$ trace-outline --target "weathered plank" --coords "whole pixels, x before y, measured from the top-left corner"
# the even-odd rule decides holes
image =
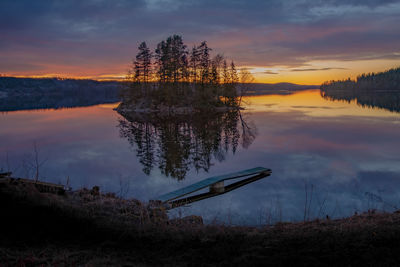
[[[163,202],[167,202],[178,198],[205,188],[222,181],[238,178],[262,173],[271,172],[271,170],[263,167],[258,167],[250,169],[224,175],[211,177],[183,188],[174,191],[160,196],[154,199]]]
[[[191,196],[186,197],[173,200],[168,202],[167,205],[164,204],[167,209],[172,209],[181,206],[185,205],[202,200],[224,194],[251,183],[271,175],[271,172],[264,172],[266,173],[261,173],[256,175],[250,176],[250,177],[233,183],[222,188],[224,189],[219,191],[211,190],[208,192]]]

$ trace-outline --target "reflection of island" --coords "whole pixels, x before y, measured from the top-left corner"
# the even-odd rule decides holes
[[[160,116],[154,113],[121,113],[124,118],[119,120],[120,136],[126,138],[135,149],[140,162],[143,166],[143,171],[148,175],[156,165],[164,175],[173,177],[179,180],[184,178],[187,172],[192,168],[208,171],[214,158],[219,161],[223,161],[228,153],[235,153],[239,144],[246,149],[252,143],[256,135],[256,126],[246,123],[238,110],[231,110],[226,112],[194,113],[178,115]]]
[[[400,112],[400,92],[396,90],[391,91],[375,90],[325,90],[321,89],[321,96],[326,99],[333,101],[344,101],[348,102],[355,101],[362,107],[369,107],[380,108],[388,110],[394,112]]]

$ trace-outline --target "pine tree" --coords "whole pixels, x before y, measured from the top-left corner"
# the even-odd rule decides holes
[[[231,84],[237,84],[239,80],[237,71],[235,65],[233,61],[231,61],[230,72],[230,80]]]
[[[209,76],[209,72],[210,72],[209,68],[210,64],[210,51],[213,49],[209,48],[208,47],[206,41],[203,41],[198,48],[200,52],[200,82],[203,84],[208,82]]]
[[[223,81],[224,84],[228,84],[230,81],[230,76],[228,70],[228,68],[226,60],[223,60],[223,69],[222,73]]]
[[[178,35],[174,35],[167,38],[167,40],[159,43],[155,52],[156,63],[160,80],[160,82],[171,82],[175,83],[180,82],[184,80],[188,77],[188,63],[186,46],[183,42],[182,37]]]
[[[180,105],[192,105],[203,108],[205,107],[220,106],[223,100],[225,105],[230,106],[234,106],[238,104],[238,95],[237,90],[239,79],[235,64],[234,65],[233,60],[229,66],[222,55],[217,55],[211,59],[210,53],[212,49],[208,47],[207,42],[203,41],[199,46],[194,45],[189,54],[189,52],[180,35],[173,35],[157,44],[157,47],[154,52],[154,73],[152,67],[152,59],[153,55],[144,41],[138,47],[138,54],[133,62],[133,66],[128,74],[131,78],[130,102],[135,103],[143,103],[140,105],[166,105],[170,107]]]
[[[134,62],[134,68],[135,78],[138,82],[143,83],[148,83],[150,79],[151,71],[151,61],[152,55],[149,48],[147,46],[145,42],[143,42],[139,45],[138,49],[139,51]]]
[[[198,82],[197,81],[198,73],[198,69],[200,61],[200,53],[199,49],[195,46],[193,46],[193,47],[190,54],[190,59],[191,77],[191,81],[194,83]]]
[[[158,44],[156,49],[155,52],[155,56],[157,69],[157,73],[159,77],[158,79],[160,83],[162,83],[167,82],[167,78],[168,74],[167,75],[168,63],[169,59],[168,58],[169,54],[167,45],[165,41],[163,41]]]

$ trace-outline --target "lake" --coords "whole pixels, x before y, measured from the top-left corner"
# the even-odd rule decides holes
[[[343,100],[321,96],[320,90],[308,90],[280,95],[269,95],[246,97],[246,109],[239,113],[213,114],[168,119],[142,116],[123,116],[113,110],[119,103],[61,109],[50,109],[4,112],[0,116],[0,169],[13,171],[14,176],[34,178],[34,144],[36,144],[40,166],[40,180],[64,184],[68,181],[73,189],[99,185],[102,191],[113,192],[122,197],[132,197],[145,201],[165,193],[191,184],[211,176],[229,173],[259,166],[271,168],[272,175],[228,193],[172,210],[169,216],[201,215],[207,223],[223,223],[237,225],[260,225],[278,222],[330,217],[337,218],[372,209],[391,211],[400,208],[400,114],[393,109],[357,103],[357,99]]]

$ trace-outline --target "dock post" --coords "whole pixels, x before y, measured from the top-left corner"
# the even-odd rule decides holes
[[[224,182],[225,181],[220,181],[222,182],[218,182],[214,184],[210,185],[209,190],[210,192],[217,193],[223,193],[225,191]]]

